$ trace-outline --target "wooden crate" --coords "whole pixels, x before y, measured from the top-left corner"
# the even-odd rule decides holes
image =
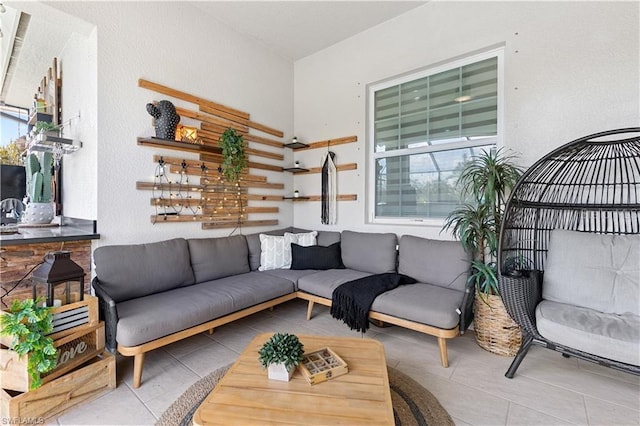
[[[98,301],[97,297],[85,294],[83,300],[51,309],[53,317],[54,331],[48,336],[55,340],[82,331],[81,326],[85,329],[89,329],[99,323]]]
[[[304,355],[303,361],[298,365],[301,372],[309,384],[317,384],[347,373],[348,369],[347,363],[333,351],[327,347]]]
[[[99,320],[98,301],[97,297],[85,294],[83,300],[51,309],[53,320],[54,329],[49,335],[54,341],[69,335],[76,334],[84,330],[89,331],[98,324]],[[7,347],[11,346],[12,336],[0,336],[0,344]],[[0,315],[5,313],[1,310]]]
[[[44,384],[68,372],[94,357],[103,351],[105,346],[104,327],[104,322],[100,322],[88,328],[79,326],[79,331],[54,341],[54,345],[58,351],[58,362],[55,368],[41,377]],[[1,383],[3,389],[25,392],[29,391],[30,381],[27,371],[28,355],[20,357],[14,351],[4,348],[0,348],[0,364],[3,368],[0,372]]]
[[[43,424],[45,419],[58,415],[70,408],[82,402],[94,399],[116,388],[115,365],[115,357],[107,352],[102,352],[99,356],[92,359],[77,370],[49,382],[35,390],[23,393],[1,389],[0,400],[0,408],[3,424]]]

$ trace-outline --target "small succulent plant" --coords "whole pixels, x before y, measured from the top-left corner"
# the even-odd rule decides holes
[[[299,362],[303,360],[304,346],[295,335],[286,333],[275,333],[263,346],[259,351],[259,359],[263,367],[267,367],[271,364],[283,363],[288,371],[298,366]]]

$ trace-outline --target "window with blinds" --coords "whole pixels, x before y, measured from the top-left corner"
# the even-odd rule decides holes
[[[369,125],[368,138],[370,142],[372,191],[369,195],[369,203],[372,220],[416,220],[445,217],[460,204],[459,195],[455,189],[455,181],[465,162],[483,149],[488,150],[496,146],[499,136],[499,99],[501,50],[489,52],[430,70],[425,70],[378,84],[369,87]]]

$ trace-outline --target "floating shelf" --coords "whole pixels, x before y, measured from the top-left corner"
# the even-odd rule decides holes
[[[296,149],[306,148],[310,146],[309,145],[301,142],[291,142],[293,143],[284,144],[284,146],[285,148]]]
[[[282,197],[286,200],[301,201],[322,201],[322,195],[312,195],[311,196],[299,197]],[[341,195],[337,195],[337,201],[353,201],[357,200],[357,194],[345,194]]]
[[[222,154],[222,148],[204,145],[194,144],[172,140],[169,140],[157,138],[147,138],[139,137],[137,140],[138,145],[146,146],[150,146],[175,150],[205,154]]]
[[[301,150],[312,149],[324,148],[326,149],[332,146],[343,144],[352,143],[359,141],[356,135],[351,136],[339,138],[320,141],[312,142],[308,144],[301,144],[305,146],[301,146],[293,149]]]
[[[298,167],[290,167],[288,168],[283,168],[283,171],[294,173],[298,173],[309,172],[310,170],[306,168]]]

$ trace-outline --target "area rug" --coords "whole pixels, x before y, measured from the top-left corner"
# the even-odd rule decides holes
[[[395,424],[399,426],[424,425],[454,425],[452,419],[436,398],[427,390],[404,373],[387,366],[394,414]],[[193,416],[196,410],[231,366],[230,365],[214,371],[191,386],[164,412],[156,424],[158,426],[191,426]]]

